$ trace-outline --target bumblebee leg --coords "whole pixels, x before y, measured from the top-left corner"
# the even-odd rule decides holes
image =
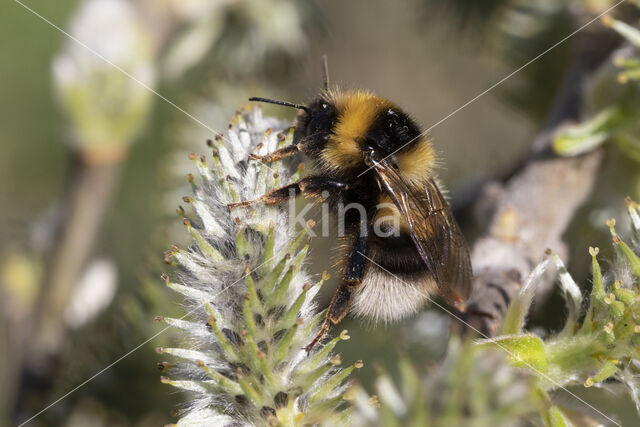
[[[365,255],[367,240],[367,235],[362,236],[362,235],[355,240],[350,253],[344,273],[344,279],[346,283],[357,286],[361,283],[364,276],[364,271],[368,260]]]
[[[345,283],[342,283],[335,292],[328,307],[325,317],[318,333],[311,342],[311,343],[304,348],[308,354],[312,349],[322,338],[328,331],[331,324],[336,325],[345,317],[349,310],[353,292],[357,286]]]
[[[367,240],[366,232],[356,239],[352,247],[344,274],[344,280],[335,292],[332,298],[326,313],[325,318],[318,333],[311,343],[304,348],[308,354],[327,332],[332,324],[337,325],[347,314],[350,308],[353,294],[357,288],[362,282],[364,275],[367,259],[365,255]]]
[[[347,184],[328,178],[317,176],[309,176],[299,181],[273,190],[256,199],[227,204],[229,210],[239,207],[243,207],[258,204],[272,205],[273,204],[279,204],[287,202],[291,196],[297,196],[302,193],[308,196],[314,197],[323,198],[323,191],[334,192],[348,188]]]
[[[250,159],[259,160],[265,162],[273,162],[293,155],[299,153],[298,145],[292,144],[265,155],[260,155],[250,154],[249,157]]]
[[[319,135],[315,134],[301,139],[296,144],[292,144],[265,155],[260,155],[250,154],[249,159],[259,160],[265,162],[273,162],[297,154],[297,153],[310,154],[317,150],[319,146],[323,146],[329,138],[331,134],[325,134]]]
[[[234,208],[250,206],[257,204],[266,204],[264,205],[280,204],[286,202],[290,197],[299,195],[301,191],[300,186],[300,181],[273,190],[256,199],[237,202],[228,204],[227,207],[230,212]]]

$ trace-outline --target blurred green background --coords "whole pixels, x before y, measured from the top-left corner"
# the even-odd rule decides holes
[[[235,1],[220,2],[156,0],[127,1],[140,18],[140,30],[148,36],[155,79],[151,87],[206,125],[207,129],[158,96],[149,96],[149,113],[128,141],[117,141],[128,148],[112,150],[116,159],[115,183],[104,210],[103,222],[89,251],[81,254],[82,270],[99,258],[117,271],[113,300],[107,298],[106,307],[73,327],[65,325],[45,363],[28,370],[34,326],[26,319],[56,245],[76,170],[93,167],[96,153],[83,146],[53,83],[52,62],[74,42],[13,0],[4,3],[0,20],[0,249],[5,317],[0,348],[2,361],[0,401],[11,402],[0,415],[11,420],[25,420],[162,329],[151,321],[154,315],[181,315],[178,298],[164,289],[160,277],[164,249],[186,238],[173,211],[184,193],[184,174],[191,172],[186,153],[205,151],[205,139],[214,136],[209,128],[222,132],[233,114],[252,95],[302,102],[313,97],[321,87],[320,56],[327,53],[332,82],[346,88],[367,88],[399,104],[427,129],[574,29],[566,2],[531,2],[547,4],[544,14],[530,5],[537,27],[519,26],[510,14],[520,2],[482,1],[482,6],[421,0],[353,2]],[[431,134],[442,161],[441,178],[451,192],[454,208],[469,209],[481,183],[510,174],[528,155],[531,142],[546,117],[571,58],[571,40],[436,127]],[[34,420],[30,425],[161,425],[172,421],[170,414],[186,398],[159,384],[154,347],[179,338],[169,332],[158,336]],[[625,194],[640,199],[637,164],[613,148],[608,150],[599,185],[588,205],[580,211],[566,238],[573,244],[570,269],[578,279],[587,277],[587,245],[609,246],[603,219],[617,214]],[[375,374],[374,365],[393,361],[398,351],[409,352],[422,361],[438,357],[444,347],[442,333],[423,327],[434,322],[446,329],[446,319],[429,310],[419,319],[376,329],[351,319],[343,323],[354,338],[343,350],[346,360],[371,359],[357,379],[368,385]],[[47,19],[65,29],[83,1],[60,0],[55,2],[31,1],[25,3]],[[332,238],[314,239],[312,272],[331,269]],[[613,398],[599,409],[636,416],[630,403]],[[293,120],[292,111],[266,105],[264,112]],[[475,223],[466,211],[462,227],[472,235]],[[94,34],[108,43],[113,34]],[[10,362],[17,353],[25,363]],[[120,73],[105,65],[108,73]]]

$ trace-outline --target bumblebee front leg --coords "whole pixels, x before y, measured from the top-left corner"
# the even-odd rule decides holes
[[[262,155],[250,154],[249,157],[251,159],[258,160],[266,162],[273,162],[291,156],[300,152],[297,144],[291,144],[266,155]]]
[[[364,276],[367,259],[365,254],[367,243],[367,235],[357,237],[353,245],[345,267],[343,281],[335,292],[328,307],[325,317],[318,333],[309,345],[304,348],[308,354],[328,331],[331,325],[337,325],[348,313],[351,306],[352,298],[356,290],[361,284]]]
[[[227,204],[229,210],[239,207],[243,207],[258,204],[263,204],[268,205],[279,204],[287,202],[291,196],[298,196],[300,193],[313,197],[323,198],[322,192],[328,191],[329,193],[347,189],[349,185],[329,178],[318,176],[309,176],[299,181],[273,190],[256,199]]]
[[[315,134],[308,137],[303,138],[296,143],[286,146],[266,155],[259,155],[253,154],[249,155],[249,159],[259,160],[265,162],[273,162],[297,154],[297,153],[310,154],[314,151],[314,147],[321,146],[326,143],[330,136],[329,134],[323,134],[319,135]]]

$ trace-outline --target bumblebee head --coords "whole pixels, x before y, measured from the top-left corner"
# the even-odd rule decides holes
[[[335,124],[338,118],[338,111],[334,101],[324,93],[322,95],[311,102],[305,111],[301,111],[298,116],[297,127],[301,137],[311,137],[314,135],[328,134],[332,133]]]
[[[416,145],[424,145],[419,151],[432,155],[430,144],[420,144],[427,140],[422,137],[420,128],[409,116],[393,103],[368,91],[344,91],[337,89],[329,89],[329,82],[326,57],[323,58],[324,89],[318,97],[308,104],[299,104],[262,98],[250,98],[250,100],[270,103],[299,109],[295,140],[305,145],[304,152],[318,160],[325,169],[341,172],[352,172],[365,168],[365,153],[373,151],[384,157],[394,154],[389,160],[394,163],[403,163],[401,157],[408,157]],[[419,155],[422,160],[427,158],[423,155]],[[428,161],[429,168],[434,162]]]
[[[397,106],[388,100],[367,91],[346,91],[332,90],[324,93],[320,98],[309,105],[310,112],[301,113],[300,124],[305,124],[305,130],[308,136],[315,132],[328,134],[320,157],[331,169],[362,168],[364,163],[364,153],[373,150],[384,157],[395,154],[397,150],[408,151],[421,140],[421,131],[415,122]]]
[[[258,97],[249,98],[249,101],[261,102],[290,107],[301,110],[298,115],[295,140],[299,141],[302,139],[306,140],[306,144],[309,151],[315,152],[322,149],[331,133],[338,117],[336,107],[333,101],[326,96],[326,90],[322,96],[307,105],[288,102],[284,101]]]

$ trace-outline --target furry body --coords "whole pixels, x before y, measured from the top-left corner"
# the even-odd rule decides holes
[[[367,264],[362,282],[354,292],[351,307],[354,314],[378,321],[393,321],[418,311],[437,288],[432,276],[413,244],[404,218],[377,182],[373,172],[358,176],[367,169],[362,156],[364,145],[373,144],[388,154],[406,144],[401,150],[393,155],[400,174],[408,181],[420,186],[425,178],[432,176],[436,160],[432,144],[424,137],[420,136],[421,130],[401,109],[387,100],[363,91],[350,92],[330,91],[309,106],[314,111],[318,111],[314,121],[308,113],[301,113],[297,129],[299,141],[315,134],[302,151],[314,160],[315,169],[336,180],[349,183],[349,188],[339,193],[330,194],[329,201],[334,213],[338,213],[338,205],[358,204],[364,207],[367,215],[388,237],[376,236],[374,230],[368,230],[370,237],[366,255],[374,261]],[[360,227],[360,214],[355,210],[347,210],[344,217],[346,233],[354,239]],[[342,265],[347,258],[342,256]]]
[[[451,304],[459,304],[469,296],[471,269],[466,243],[437,184],[433,171],[436,161],[433,146],[413,120],[395,104],[370,92],[330,90],[326,88],[319,97],[307,105],[257,98],[251,99],[300,109],[293,144],[264,156],[251,156],[256,160],[273,161],[301,152],[314,162],[315,174],[270,192],[257,199],[231,204],[231,208],[259,203],[276,204],[286,202],[292,193],[327,200],[345,233],[345,243],[340,264],[342,280],[330,303],[325,320],[319,333],[307,349],[312,348],[328,329],[330,323],[338,324],[350,309],[356,314],[377,321],[392,321],[417,312],[436,290]]]

